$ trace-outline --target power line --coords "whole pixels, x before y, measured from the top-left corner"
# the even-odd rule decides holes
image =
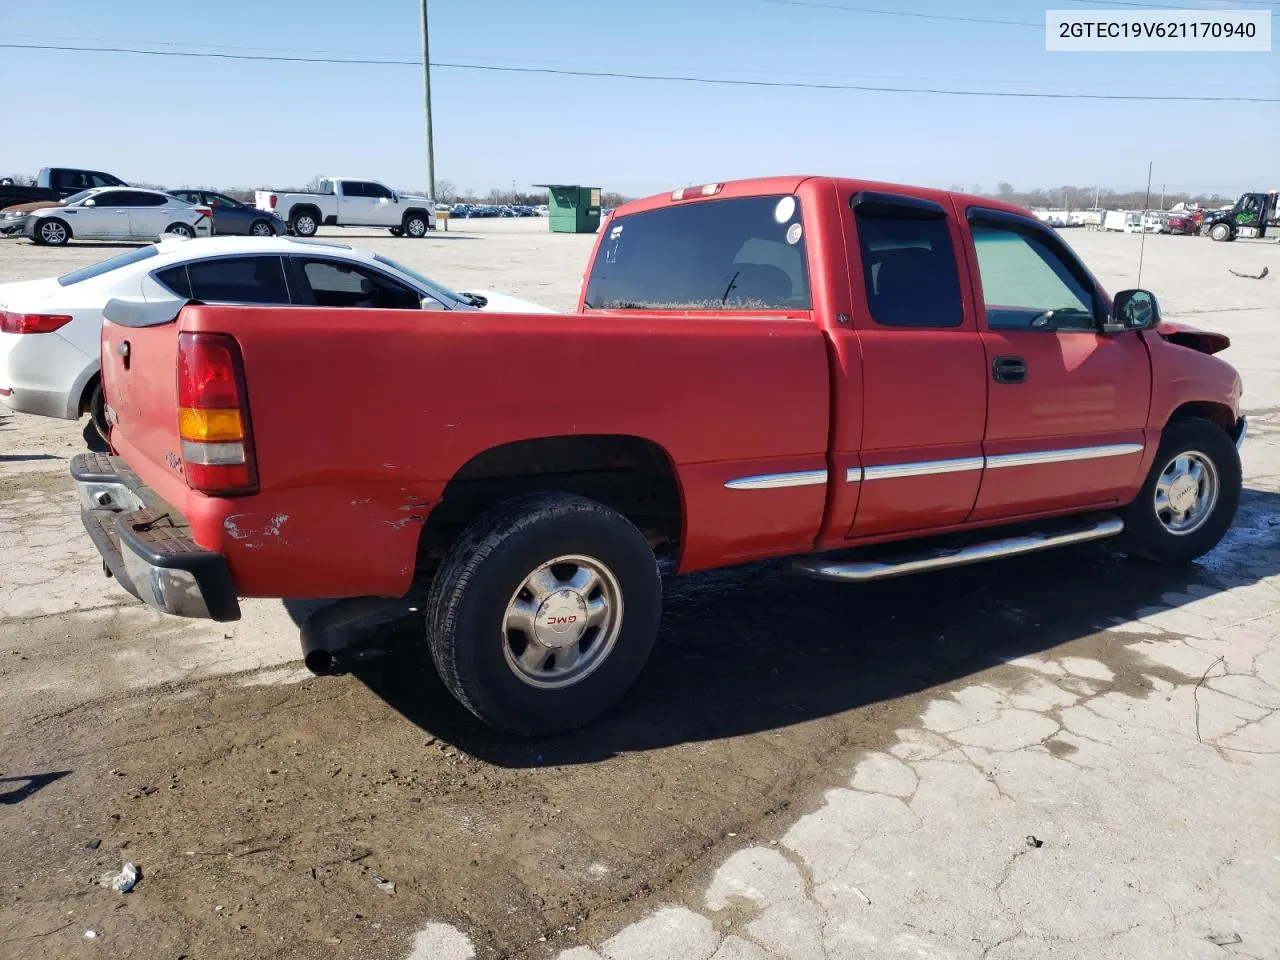
[[[944,21],[1033,27],[1044,29],[1044,22],[1018,21],[923,13],[848,6],[818,2],[814,0],[760,0],[763,2],[778,5],[824,9],[845,12],[864,13],[880,15]]]
[[[1219,102],[1280,103],[1280,98],[1234,96],[1108,94],[1101,93],[969,90],[956,89],[744,79],[535,67],[499,66],[475,63],[435,61],[434,68],[506,73],[621,79],[656,82],[670,82],[760,88],[799,89],[998,98],[1165,102]],[[329,57],[302,57],[142,49],[122,47],[81,47],[77,46],[0,43],[0,49],[15,49],[124,54],[161,57],[248,61],[421,67],[420,60],[370,59]]]
[[[188,47],[233,51],[255,51],[275,53],[319,53],[341,58],[332,62],[345,63],[406,65],[421,63],[416,60],[387,59],[398,55],[386,52],[284,47],[266,47],[197,43],[184,40],[153,40],[137,38],[92,38],[64,35],[19,34],[10,36],[25,39],[58,39],[100,43],[140,44],[147,46]],[[876,74],[847,74],[822,71],[758,70],[722,67],[722,71],[733,74],[759,75],[787,77],[827,77],[847,80],[873,77],[881,80],[919,82],[948,82],[1023,85],[1042,85],[1057,82],[1053,80],[1022,78],[987,78],[967,76],[933,76]],[[478,66],[487,64],[529,66],[548,64],[575,67],[607,67],[611,64],[598,61],[577,61],[537,58],[478,57],[472,62]],[[1199,88],[1250,89],[1272,90],[1280,88],[1278,84],[1203,83],[1190,80],[1186,85]],[[1080,85],[1114,87],[1116,82],[1072,78],[1072,83]],[[1149,83],[1124,81],[1125,87],[1170,87],[1170,83]],[[104,50],[113,53],[113,48],[95,47],[65,49]],[[1073,2],[1109,2],[1109,0],[1073,0]],[[159,53],[163,51],[136,51],[140,53]],[[313,62],[304,58],[295,58],[301,62]]]
[[[1098,4],[1106,6],[1125,6],[1165,10],[1174,9],[1196,12],[1213,13],[1225,12],[1241,4],[1256,5],[1271,9],[1272,0],[1231,0],[1232,7],[1189,7],[1176,4],[1141,2],[1137,0],[1069,0],[1069,2],[1081,4]],[[1273,9],[1272,16],[1277,15]]]

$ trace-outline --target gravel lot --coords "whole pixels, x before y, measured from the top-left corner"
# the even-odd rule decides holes
[[[475,723],[438,685],[406,627],[402,654],[366,665],[358,676],[316,679],[301,670],[294,618],[281,602],[249,601],[236,625],[169,620],[138,605],[106,577],[79,522],[66,461],[83,447],[82,424],[0,415],[0,864],[0,957],[545,958],[584,960],[779,958],[1280,958],[1280,337],[1280,244],[1148,236],[1142,284],[1160,294],[1166,316],[1230,334],[1251,420],[1241,515],[1226,542],[1197,566],[1174,570],[1141,565],[1096,547],[859,588],[792,579],[768,563],[673,582],[653,664],[621,708],[587,731],[538,743],[508,741]],[[325,232],[376,249],[458,289],[488,287],[568,310],[594,237],[546,234],[544,221],[469,221],[418,242],[371,231]],[[0,243],[0,282],[60,273],[113,254],[101,243],[50,250],[19,241]],[[1140,237],[1079,231],[1065,233],[1110,290],[1134,285]],[[143,881],[124,897],[97,882],[127,859],[141,865]],[[1262,281],[1230,276],[1268,267]]]

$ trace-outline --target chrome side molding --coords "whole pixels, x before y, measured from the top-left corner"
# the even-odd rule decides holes
[[[847,467],[844,479],[846,483],[868,482],[877,480],[906,478],[1014,467],[1041,465],[1133,455],[1143,452],[1145,447],[1137,442],[1008,454]],[[725,488],[739,490],[761,490],[825,484],[829,478],[826,469],[796,472],[756,475],[732,479],[724,483]],[[1236,442],[1238,447],[1243,441],[1247,429],[1244,418],[1241,418],[1240,434]]]
[[[825,469],[757,475],[731,479],[724,483],[725,488],[737,490],[757,490],[786,488],[826,484],[829,472]]]
[[[986,467],[997,468],[1038,465],[1125,456],[1140,453],[1144,450],[1144,445],[1135,443],[1105,445],[990,456],[986,456]]]
[[[794,559],[791,566],[795,572],[818,579],[849,582],[866,582],[928,571],[955,567],[1113,537],[1123,531],[1124,525],[1119,516],[1105,515],[1091,519],[1083,525],[1052,533],[1016,535],[960,547],[948,547],[888,560],[846,560],[818,555]]]

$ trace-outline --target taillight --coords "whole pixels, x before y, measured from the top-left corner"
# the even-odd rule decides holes
[[[186,481],[193,490],[216,495],[250,494],[257,492],[257,477],[240,349],[234,338],[225,334],[183,332],[179,336],[177,383],[179,432]]]
[[[0,311],[0,332],[16,334],[37,334],[54,332],[71,321],[74,317],[67,315],[52,315],[21,313]]]
[[[272,209],[276,208],[278,200],[277,196],[274,193],[269,195],[269,205]]]
[[[196,206],[194,209],[199,213],[205,216],[212,218],[213,214],[212,208],[205,206]]]

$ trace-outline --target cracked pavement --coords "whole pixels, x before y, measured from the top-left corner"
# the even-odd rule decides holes
[[[789,578],[768,564],[679,579],[670,585],[659,646],[634,694],[590,730],[540,743],[513,743],[477,726],[409,654],[353,677],[314,679],[300,668],[295,612],[277,601],[246,601],[243,621],[226,625],[170,620],[137,605],[106,578],[78,522],[65,461],[82,447],[79,425],[0,415],[0,838],[0,862],[17,865],[0,885],[0,956],[74,958],[102,951],[138,958],[269,956],[374,960],[856,960],[1280,958],[1280,342],[1280,246],[1148,236],[1143,281],[1160,294],[1167,316],[1229,333],[1251,423],[1241,513],[1225,543],[1198,564],[1177,571],[1124,560],[1104,546],[856,588]],[[342,235],[395,256],[457,288],[486,284],[562,308],[571,302],[591,238],[520,234],[523,222],[483,221],[466,240],[399,241]],[[1065,233],[1110,290],[1132,285],[1138,236]],[[4,248],[0,280],[49,274],[108,255],[86,245],[55,252],[21,245]],[[125,898],[95,884],[127,858],[142,866],[143,882]],[[1269,281],[1230,279],[1227,265],[1254,272],[1271,263]]]

